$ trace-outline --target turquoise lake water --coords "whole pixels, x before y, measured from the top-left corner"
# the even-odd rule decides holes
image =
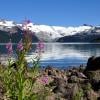
[[[56,67],[63,67],[74,66],[78,66],[83,64],[86,65],[86,63],[89,57],[94,56],[100,56],[100,44],[98,43],[45,43],[44,52],[43,54],[42,52],[41,60],[40,62],[41,66],[46,66],[48,65]],[[36,44],[34,44],[32,45],[32,49],[28,54],[27,56],[26,54],[26,58],[27,60],[30,64],[31,66],[32,57],[33,59],[36,55],[36,53],[34,52],[36,48]],[[2,56],[6,54],[7,54],[7,50],[5,48],[5,44],[0,44],[0,55],[2,55]],[[16,44],[13,44],[13,49],[16,50]],[[15,52],[14,53],[15,55]]]

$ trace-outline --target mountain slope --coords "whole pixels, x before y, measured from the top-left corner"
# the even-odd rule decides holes
[[[100,36],[100,26],[94,26],[86,25],[86,24],[82,26],[76,27],[67,27],[53,26],[43,25],[39,25],[31,23],[29,23],[28,25],[27,23],[27,28],[31,31],[32,31],[33,34],[34,32],[33,42],[37,42],[38,40],[42,40],[46,42],[56,42],[54,41],[61,42],[89,42],[99,40]],[[13,42],[17,42],[22,38],[22,34],[21,34],[23,29],[25,29],[26,27],[19,23],[19,24],[13,21],[1,20],[0,21],[0,43],[3,42],[5,43],[6,42],[9,40],[11,34]]]

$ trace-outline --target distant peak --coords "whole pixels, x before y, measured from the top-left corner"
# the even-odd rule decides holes
[[[87,24],[83,24],[83,26],[88,26],[93,27],[93,25]]]

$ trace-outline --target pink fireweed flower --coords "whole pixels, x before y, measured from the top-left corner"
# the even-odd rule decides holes
[[[44,42],[43,41],[39,41],[39,42],[36,47],[36,51],[39,52],[37,53],[44,52]]]
[[[24,21],[24,25],[26,25],[32,22],[28,19],[25,19]]]
[[[22,27],[24,27],[31,23],[31,21],[26,19],[25,19],[22,24]]]
[[[6,45],[6,49],[8,50],[8,54],[11,55],[13,52],[12,46],[11,39],[10,40]]]
[[[30,20],[26,20],[27,25],[28,24],[32,22]]]
[[[34,31],[33,33],[30,29],[31,26],[29,24],[32,22],[29,20],[25,19],[23,23],[22,24],[23,34],[25,35],[29,35],[31,38],[33,34],[34,36]]]
[[[23,50],[23,46],[22,39],[21,39],[18,44],[17,47],[18,50],[21,51]]]
[[[45,85],[48,84],[49,78],[47,76],[43,76],[43,78],[42,76],[40,80],[42,81],[40,81],[42,85],[43,84]]]

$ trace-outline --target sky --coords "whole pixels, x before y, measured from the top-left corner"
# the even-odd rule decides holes
[[[100,25],[100,0],[0,0],[0,19],[2,19],[13,20],[17,22],[21,22],[25,19],[29,19],[30,20],[34,23],[39,24],[53,25],[60,26],[77,26],[85,24],[94,25]]]

